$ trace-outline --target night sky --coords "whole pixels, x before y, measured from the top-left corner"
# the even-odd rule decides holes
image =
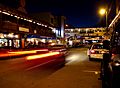
[[[100,21],[100,16],[98,14],[98,9],[101,3],[101,0],[26,0],[26,9],[28,13],[33,13],[46,12],[50,12],[54,15],[62,15],[66,16],[67,19],[66,22],[67,23],[74,26],[75,27],[89,27],[96,26]],[[1,3],[5,5],[17,8],[18,6],[18,4],[19,0],[0,0],[0,4]]]

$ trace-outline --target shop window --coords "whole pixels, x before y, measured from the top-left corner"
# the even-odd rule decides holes
[[[8,46],[7,39],[0,39],[0,48]]]
[[[13,40],[13,44],[15,48],[19,48],[20,46],[20,40],[16,39],[17,40]]]
[[[9,45],[11,48],[12,44],[12,40],[9,40]]]

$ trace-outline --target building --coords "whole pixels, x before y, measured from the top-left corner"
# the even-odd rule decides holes
[[[46,22],[53,26],[54,26],[55,30],[54,28],[54,33],[56,33],[56,37],[64,38],[65,36],[64,32],[65,28],[65,22],[66,20],[65,16],[55,16],[53,15],[49,12],[43,12],[39,13],[36,13],[31,15],[35,18],[33,19],[38,19],[44,22]]]
[[[51,39],[56,37],[54,31],[53,33],[54,28],[55,27],[50,24],[49,23],[34,19],[33,17],[16,9],[5,7],[7,6],[0,5],[0,48],[15,48],[13,49],[20,48],[33,47],[37,46],[37,44],[38,46],[40,42],[45,43],[47,39]]]
[[[98,42],[103,40],[104,38],[105,40],[105,36],[104,35],[106,32],[105,28],[101,27],[97,28],[73,28],[69,29],[71,28],[65,29],[65,37],[68,41],[72,41],[71,40],[75,42],[77,41],[78,42],[84,43],[89,41],[94,42]]]

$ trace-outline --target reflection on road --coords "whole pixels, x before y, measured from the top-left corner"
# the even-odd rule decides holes
[[[82,53],[78,52],[79,53],[71,53],[68,57],[67,55],[66,60],[68,63],[66,64],[75,63],[73,64],[80,62],[82,62],[88,60],[87,55],[86,57],[86,53]]]

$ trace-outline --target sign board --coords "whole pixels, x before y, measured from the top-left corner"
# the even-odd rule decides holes
[[[20,27],[19,26],[19,31],[28,32],[29,32],[29,29],[28,28]]]

